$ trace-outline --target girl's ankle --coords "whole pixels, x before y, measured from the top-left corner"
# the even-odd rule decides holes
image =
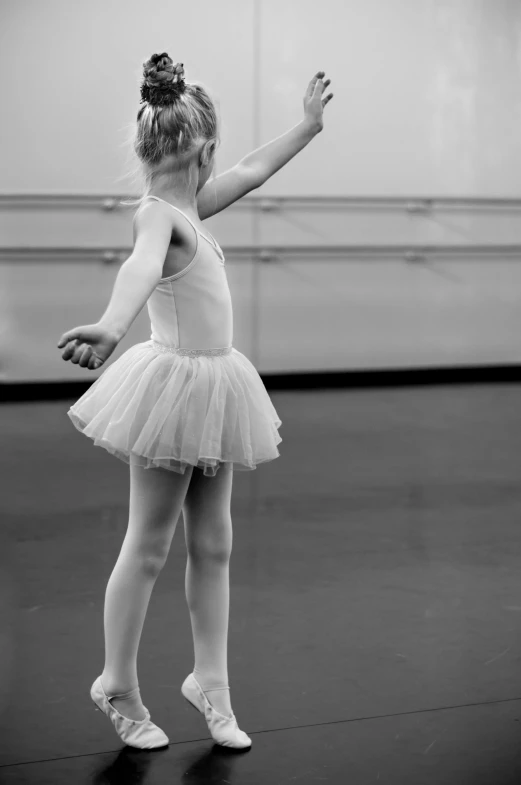
[[[101,683],[104,691],[106,695],[110,695],[112,697],[116,697],[128,695],[129,692],[135,691],[138,687],[138,685],[131,686],[127,685],[123,685],[120,683],[111,681],[110,678],[104,677],[102,674],[101,679]]]
[[[229,683],[221,678],[223,677],[208,675],[200,672],[194,668],[193,671],[193,675],[204,691],[217,690],[229,689]]]

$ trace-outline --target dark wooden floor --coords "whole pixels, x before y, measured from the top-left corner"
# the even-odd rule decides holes
[[[106,716],[94,711],[88,688],[103,668],[103,603],[106,584],[118,554],[127,523],[129,468],[75,430],[65,414],[71,402],[9,403],[0,407],[1,534],[2,572],[0,779],[1,784],[165,783],[269,785],[329,783],[423,785],[504,785],[521,781],[521,384],[288,392],[270,393],[282,421],[280,458],[251,472],[234,473],[229,669],[232,704],[241,727],[253,738],[253,749],[238,754],[214,745],[203,719],[180,697],[180,684],[193,666],[190,622],[184,595],[185,546],[180,521],[166,566],[156,583],[143,633],[138,665],[143,702],[172,741],[167,749],[145,753],[123,746]]]

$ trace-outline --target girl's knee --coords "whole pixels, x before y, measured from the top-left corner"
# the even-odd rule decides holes
[[[200,531],[192,534],[187,541],[187,549],[190,556],[197,560],[203,559],[223,563],[229,562],[232,550],[232,533],[231,522],[227,522],[220,525],[216,524],[213,528],[207,527],[204,532]]]
[[[144,572],[158,575],[166,563],[170,547],[170,543],[164,542],[150,542],[138,541],[126,536],[122,548],[122,552],[126,558],[131,558],[136,566]]]

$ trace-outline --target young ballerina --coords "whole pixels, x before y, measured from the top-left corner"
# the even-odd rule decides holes
[[[98,323],[67,330],[58,341],[64,359],[92,370],[101,366],[111,355],[146,302],[151,323],[151,340],[132,346],[107,368],[67,413],[75,428],[130,466],[129,523],[121,551],[107,585],[104,610],[105,666],[89,693],[96,706],[109,717],[121,739],[130,746],[151,749],[170,743],[141,701],[137,672],[137,652],[152,589],[165,561],[182,510],[187,551],[185,586],[193,634],[195,665],[180,688],[185,699],[205,716],[211,736],[220,745],[238,748],[251,747],[251,739],[239,728],[230,703],[227,661],[229,605],[229,563],[232,546],[231,497],[233,470],[249,470],[278,456],[280,420],[255,366],[233,347],[232,306],[222,249],[200,223],[260,186],[323,129],[322,110],[332,96],[321,97],[330,80],[323,82],[324,71],[314,75],[304,96],[304,120],[292,130],[250,154],[230,170],[208,182],[219,137],[218,119],[212,99],[201,84],[185,82],[183,66],[164,53],[154,55],[145,63],[134,147],[143,167],[147,188],[134,217],[134,249],[118,273],[108,308]]]

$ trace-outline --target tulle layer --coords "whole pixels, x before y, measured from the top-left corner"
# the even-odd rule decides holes
[[[206,476],[214,476],[222,462],[232,463],[234,470],[254,470],[258,464],[275,459],[280,455],[277,446],[282,440],[278,432],[281,422],[259,374],[247,357],[233,348],[230,354],[217,356],[202,355],[195,357],[157,352],[149,341],[134,345],[109,366],[67,413],[75,427],[99,446],[129,464],[136,464],[146,468],[161,467],[183,474],[190,465],[203,469]]]

